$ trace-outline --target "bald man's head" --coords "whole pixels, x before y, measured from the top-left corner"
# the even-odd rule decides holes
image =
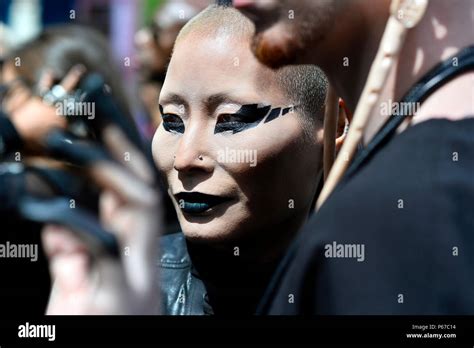
[[[293,65],[274,70],[278,83],[293,105],[298,105],[302,115],[305,116],[305,124],[310,123],[313,125],[322,125],[324,112],[323,110],[328,84],[327,80],[323,72],[317,67],[313,65]],[[208,37],[223,38],[232,38],[238,40],[242,40],[248,45],[249,49],[254,32],[254,25],[250,20],[235,9],[230,7],[215,5],[211,5],[204,10],[192,19],[183,27],[176,40],[175,47],[190,34]]]

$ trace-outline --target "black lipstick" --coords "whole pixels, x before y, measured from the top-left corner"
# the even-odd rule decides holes
[[[182,192],[175,195],[177,201],[179,206],[183,212],[190,214],[200,214],[205,212],[211,208],[217,205],[226,202],[231,198],[226,197],[210,195],[197,192]]]

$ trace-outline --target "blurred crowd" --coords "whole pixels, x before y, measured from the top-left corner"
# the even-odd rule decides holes
[[[96,24],[93,18],[71,16],[69,11],[62,14],[63,18],[42,28],[41,16],[34,11],[41,11],[41,3],[34,1],[10,2],[10,22],[24,23],[19,33],[17,24],[11,27],[0,21],[0,106],[4,139],[11,139],[8,144],[0,143],[1,173],[0,187],[2,202],[2,240],[20,243],[41,244],[40,231],[45,221],[52,221],[45,217],[22,216],[18,204],[22,195],[18,191],[6,193],[4,189],[17,180],[22,182],[21,192],[36,197],[49,198],[59,194],[70,197],[73,205],[93,212],[98,210],[99,190],[83,180],[75,179],[72,173],[76,171],[73,159],[53,149],[60,148],[73,137],[75,142],[102,143],[105,124],[100,124],[109,113],[116,113],[109,123],[119,125],[127,136],[151,163],[151,140],[161,120],[158,104],[158,98],[175,39],[184,24],[213,1],[207,0],[176,0],[153,2],[154,14],[146,13],[149,23],[135,31],[131,57],[121,59],[119,52],[115,51],[108,33]],[[45,256],[42,251],[38,263],[13,268],[4,264],[0,266],[5,275],[10,275],[10,284],[2,287],[1,294],[7,297],[14,288],[34,288],[34,296],[26,295],[30,300],[21,302],[19,313],[44,311],[50,285]],[[167,194],[164,190],[161,195],[165,212],[165,234],[179,231],[176,214]],[[63,130],[63,140],[54,146],[52,139],[46,144],[46,136],[53,130]],[[61,117],[58,111],[58,100],[62,103],[64,116],[71,116],[82,112],[84,117]],[[111,1],[98,4],[112,9],[115,4]],[[81,102],[85,105],[99,107],[93,110],[81,109]],[[128,2],[131,7],[143,8],[143,3]],[[157,172],[153,169],[159,186],[164,186]],[[43,201],[39,209],[45,211],[51,209]],[[73,10],[80,13],[81,2]],[[7,10],[6,3],[2,3],[2,10]]]

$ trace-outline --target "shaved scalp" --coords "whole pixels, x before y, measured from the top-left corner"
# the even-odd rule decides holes
[[[186,24],[181,30],[176,40],[175,45],[191,33],[201,35],[216,37],[229,37],[246,39],[250,41],[254,33],[253,23],[246,17],[233,7],[216,5],[210,5],[189,21]]]
[[[324,106],[328,85],[328,81],[322,70],[313,65],[290,65],[274,70],[277,75],[277,81],[285,95],[290,99],[291,104],[298,106],[299,113],[303,116],[305,129],[312,130],[314,126],[322,126],[324,114]],[[175,45],[186,37],[190,33],[214,37],[227,37],[240,38],[249,42],[249,51],[254,32],[254,25],[248,18],[232,7],[217,5],[211,5],[190,20],[182,29],[177,37]]]

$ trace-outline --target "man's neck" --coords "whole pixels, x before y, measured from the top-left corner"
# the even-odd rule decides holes
[[[378,49],[389,15],[390,0],[379,0],[375,1],[365,0],[366,1],[346,2],[343,8],[338,9],[337,26],[334,22],[332,33],[327,37],[326,41],[318,52],[325,52],[326,56],[319,54],[312,59],[321,66],[340,97],[342,97],[350,110],[354,111],[365,84],[367,76]]]
[[[424,17],[417,26],[409,31],[398,60],[382,92],[378,105],[389,104],[400,100],[413,84],[437,64],[455,54],[463,47],[474,44],[473,25],[474,2],[462,0],[431,0]],[[367,30],[365,34],[365,43],[360,42],[359,52],[354,58],[348,67],[339,67],[333,70],[329,69],[328,74],[337,91],[347,102],[350,107],[354,110],[365,84],[373,60],[376,54],[385,25],[379,21],[374,21]],[[381,116],[381,108],[376,108],[369,122],[364,139],[365,143],[375,134],[388,117],[388,115]],[[388,8],[379,7],[376,11],[389,11]],[[448,110],[451,103],[448,99],[445,104]],[[374,16],[372,11],[372,17],[383,18],[383,16]],[[424,114],[424,120],[430,117]],[[469,88],[464,92],[469,94]],[[469,100],[468,94],[465,100]]]
[[[456,0],[445,1],[443,0],[430,0],[426,14],[418,26],[409,31],[402,50],[400,53],[396,83],[393,89],[396,100],[398,100],[407,92],[409,88],[431,69],[437,64],[456,54],[461,48],[474,44],[474,24],[473,20],[474,12],[474,1]]]

